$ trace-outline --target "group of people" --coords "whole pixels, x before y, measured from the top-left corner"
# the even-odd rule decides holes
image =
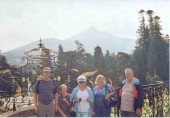
[[[41,117],[55,117],[55,113],[57,113],[57,116],[62,117],[71,117],[71,111],[74,111],[76,117],[92,117],[90,116],[99,117],[110,117],[111,109],[111,108],[106,106],[104,100],[108,100],[111,96],[117,96],[119,102],[118,103],[118,109],[120,109],[122,118],[123,117],[138,117],[141,115],[141,111],[143,104],[143,93],[142,88],[140,82],[137,78],[134,77],[134,73],[132,69],[130,68],[126,68],[125,71],[125,78],[126,78],[122,83],[120,90],[119,88],[119,93],[117,94],[115,89],[109,84],[106,83],[105,78],[103,75],[98,75],[96,78],[95,82],[96,86],[93,88],[89,88],[86,84],[87,80],[85,76],[81,75],[77,78],[77,82],[78,84],[69,95],[67,92],[67,86],[64,84],[60,85],[59,90],[59,92],[57,92],[57,88],[54,81],[50,79],[50,75],[51,69],[48,67],[44,67],[43,70],[43,76],[42,80],[38,80],[35,85],[34,92],[34,108],[36,113]]]

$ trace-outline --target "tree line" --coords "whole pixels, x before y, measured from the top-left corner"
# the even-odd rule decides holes
[[[129,54],[122,52],[118,52],[116,55],[114,52],[110,53],[108,49],[104,54],[100,46],[96,46],[94,50],[94,54],[86,53],[84,48],[82,44],[78,41],[75,41],[75,42],[77,46],[77,50],[73,51],[64,52],[62,47],[60,44],[58,52],[59,57],[60,57],[57,64],[62,65],[66,62],[70,68],[76,68],[80,70],[81,71],[91,71],[97,69],[98,73],[103,74],[108,78],[112,79],[113,83],[120,84],[120,83],[124,78],[124,70],[126,67],[130,67],[134,69],[135,74],[137,78],[139,78],[142,82],[144,84],[152,83],[156,81],[161,80],[165,81],[169,79],[169,34],[165,35],[161,33],[162,27],[160,23],[160,17],[156,15],[154,15],[155,13],[151,10],[143,11],[145,10],[140,10],[139,13],[139,27],[137,30],[136,35],[137,33],[137,38],[135,48],[132,53],[133,54]]]

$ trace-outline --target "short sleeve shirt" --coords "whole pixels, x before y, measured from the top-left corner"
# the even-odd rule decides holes
[[[44,103],[48,103],[52,101],[53,101],[53,97],[56,92],[57,92],[56,87],[56,86],[52,80],[46,81],[42,80],[38,80],[35,85],[34,92],[38,94],[39,95],[38,98],[39,102]]]
[[[105,84],[105,85],[101,87],[97,86],[94,87],[93,92],[95,100],[94,98],[94,100],[95,104],[99,105],[102,101],[103,103],[103,100],[107,93],[111,93],[112,92],[116,93],[116,90],[109,84]],[[108,91],[106,91],[106,87],[104,86],[108,86]]]
[[[58,99],[58,104],[60,108],[64,113],[65,114],[69,117],[70,117],[70,106],[68,106],[68,105],[64,100],[63,102],[63,98],[67,98],[66,99],[69,103],[70,99],[70,95],[68,94],[67,96],[63,97],[60,95]],[[59,114],[60,116],[62,115],[60,114]]]

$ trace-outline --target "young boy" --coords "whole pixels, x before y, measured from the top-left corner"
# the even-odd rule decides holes
[[[63,85],[60,85],[59,89],[60,91],[60,95],[58,99],[58,107],[59,117],[70,117],[71,116],[70,113],[71,112],[70,109],[71,103],[68,101],[70,100],[70,96],[67,92],[67,86],[65,84],[61,84]]]

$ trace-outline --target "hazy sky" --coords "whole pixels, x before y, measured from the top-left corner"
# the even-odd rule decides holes
[[[142,9],[147,10],[152,10],[161,18],[162,32],[164,34],[170,34],[170,0],[0,0],[0,50],[3,52],[10,50],[29,43],[33,41],[38,40],[42,37],[42,39],[49,38],[55,38],[63,40],[81,32],[89,27],[93,26],[100,30],[107,31],[113,34],[113,35],[130,38],[136,38],[136,31],[139,25],[139,16],[138,11]]]

